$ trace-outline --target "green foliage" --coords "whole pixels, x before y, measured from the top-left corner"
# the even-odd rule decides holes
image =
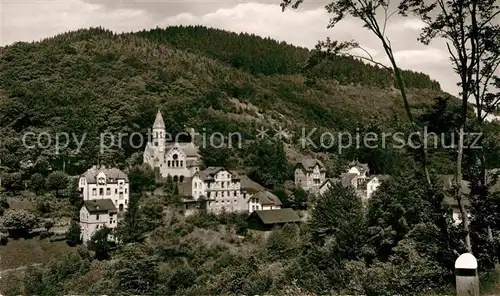
[[[248,156],[246,160],[246,164],[249,168],[250,171],[249,176],[251,179],[264,186],[271,189],[282,184],[292,176],[292,166],[288,163],[284,149],[283,143],[279,141],[273,141],[265,139],[248,147],[246,152]]]
[[[150,190],[154,188],[155,182],[155,176],[154,172],[150,166],[146,164],[141,165],[137,165],[133,166],[128,175],[129,180],[131,188],[129,189],[133,192],[141,192]]]
[[[68,230],[65,235],[66,241],[68,245],[73,246],[77,245],[81,243],[81,229],[79,223],[72,221]]]
[[[274,261],[280,259],[294,258],[300,254],[301,247],[300,243],[299,230],[297,226],[293,225],[286,225],[282,228],[273,230],[269,236],[267,242],[267,250],[270,256],[270,260]]]
[[[313,204],[312,217],[311,216],[310,226],[313,238],[315,241],[332,244],[331,248],[335,248],[338,253],[337,257],[355,260],[359,258],[365,241],[365,222],[363,208],[361,201],[352,188],[343,186],[337,183],[331,186],[324,194],[317,197]]]
[[[21,173],[20,173],[14,172],[16,173],[3,173],[1,177],[3,187],[8,191],[18,191],[24,189],[24,186]]]
[[[158,263],[147,250],[136,248],[138,249],[126,249],[123,254],[123,259],[117,264],[116,277],[122,290],[126,291],[135,295],[142,295],[151,293],[154,287],[154,283],[158,280]]]
[[[110,251],[112,247],[112,243],[109,241],[111,232],[112,234],[112,229],[105,227],[96,231],[89,242],[88,240],[88,250],[95,252],[95,258],[99,260],[105,260],[110,259]]]
[[[393,79],[388,71],[377,66],[370,66],[360,60],[347,57],[333,56],[327,57],[314,51],[309,52],[306,48],[295,47],[284,42],[278,42],[269,38],[263,38],[252,34],[242,33],[238,34],[216,29],[199,26],[177,26],[164,29],[159,28],[147,31],[146,30],[136,33],[140,36],[159,43],[167,43],[178,49],[189,50],[203,54],[226,63],[235,68],[239,68],[254,74],[274,75],[276,74],[289,75],[306,73],[309,78],[328,78],[337,80],[341,84],[359,83],[370,86],[387,87],[394,85]],[[440,89],[439,83],[425,74],[405,70],[403,74],[408,87]],[[307,65],[304,70],[303,65]]]
[[[50,173],[47,178],[47,188],[50,190],[55,190],[56,192],[56,197],[60,196],[59,195],[59,190],[67,188],[67,187],[69,183],[69,179],[68,175],[63,172],[57,171]]]
[[[3,226],[7,228],[11,236],[19,237],[26,236],[36,225],[38,221],[35,215],[25,210],[8,210],[4,215],[2,220]]]
[[[45,180],[44,176],[40,173],[36,173],[32,175],[30,179],[30,185],[33,190],[37,193],[45,188]]]

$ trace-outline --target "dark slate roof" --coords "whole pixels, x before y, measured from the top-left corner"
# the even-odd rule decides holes
[[[451,190],[453,185],[454,183],[455,185],[455,176],[453,175],[439,175],[438,178],[440,182],[445,190]],[[470,182],[462,179],[461,193],[466,196],[462,196],[461,201],[465,206],[469,206],[470,202],[468,198],[467,197],[470,193],[471,192],[470,187]],[[452,196],[446,196],[443,201],[443,204],[446,204],[452,206],[458,206],[458,203],[456,199]]]
[[[439,175],[438,177],[440,182],[445,190],[450,190],[455,183],[455,179],[454,175]],[[462,194],[467,195],[469,195],[471,191],[470,190],[470,182],[465,180],[462,180],[461,189]]]
[[[312,171],[314,168],[316,164],[318,164],[320,168],[321,172],[322,171],[326,170],[324,165],[320,160],[316,159],[308,158],[304,158],[306,159],[302,159],[297,165],[299,165],[299,164],[303,167],[308,171]]]
[[[176,147],[177,147],[184,152],[187,157],[198,157],[199,155],[199,151],[197,146],[195,146],[193,142],[168,142],[166,143],[167,153],[171,148]]]
[[[102,172],[106,175],[107,179],[106,181],[107,183],[116,183],[118,179],[123,179],[126,181],[124,182],[129,182],[128,177],[124,172],[116,168],[110,168],[100,167],[94,166],[86,171],[81,177],[84,177],[87,181],[87,183],[96,183],[97,181],[97,175],[101,172]],[[114,180],[111,182],[110,179]]]
[[[262,221],[263,225],[264,224],[289,223],[300,222],[300,218],[294,210],[290,208],[283,208],[285,209],[269,210],[263,210],[255,211],[246,219],[248,220],[252,218],[257,218]]]
[[[339,178],[326,178],[324,182],[320,185],[320,188],[324,186],[326,185],[324,184],[331,183],[332,185],[334,184],[341,181]]]
[[[457,201],[454,197],[448,196],[444,198],[442,203],[447,205],[454,206],[458,206],[458,202]],[[470,206],[470,202],[468,198],[463,196],[462,195],[461,202],[464,206]]]
[[[252,198],[258,198],[260,204],[265,205],[270,205],[281,206],[282,204],[278,197],[270,192],[266,190],[262,191],[261,191],[253,195]]]
[[[368,164],[364,163],[356,162],[352,162],[351,164],[350,162],[350,167],[355,167],[362,173],[369,171],[369,167]]]
[[[198,172],[200,179],[205,180],[209,180],[214,178],[214,175],[223,170],[227,171],[232,175],[232,179],[235,180],[239,179],[239,176],[238,176],[234,173],[228,170],[223,167],[210,167]]]
[[[356,173],[345,173],[341,174],[341,182],[343,186],[351,186],[351,181],[358,176]]]
[[[242,190],[246,190],[244,191],[251,193],[255,193],[260,191],[267,190],[263,186],[252,180],[247,176],[245,175],[241,175],[240,178],[241,185],[240,185]]]
[[[84,205],[89,212],[90,213],[94,214],[101,213],[113,212],[117,212],[117,210],[111,199],[101,199],[97,200],[88,200],[84,201]]]

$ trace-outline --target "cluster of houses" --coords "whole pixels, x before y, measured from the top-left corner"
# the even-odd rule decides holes
[[[314,159],[304,159],[296,165],[294,178],[295,180],[295,184],[307,191],[318,194],[324,194],[334,183],[340,183],[344,186],[348,186],[353,188],[357,194],[362,200],[366,200],[370,199],[381,184],[390,177],[387,175],[369,175],[369,168],[367,164],[356,162],[351,163],[347,172],[343,173],[337,178],[326,178],[326,167],[320,160]]]
[[[280,224],[301,222],[299,216],[293,209],[283,208],[279,198],[244,174],[221,167],[208,167],[201,170],[201,158],[197,147],[192,143],[167,142],[165,124],[159,110],[153,125],[153,134],[144,151],[143,161],[153,167],[158,182],[170,180],[178,184],[179,194],[182,198],[184,215],[191,215],[203,204],[204,209],[215,214],[226,213],[249,213],[248,224],[260,229],[268,229]],[[126,174],[118,169],[94,166],[82,175],[79,180],[79,191],[84,202],[80,212],[80,222],[83,242],[90,240],[94,233],[102,228],[115,228],[127,209],[129,200],[130,188],[129,180]],[[312,194],[324,194],[334,183],[340,183],[344,186],[352,187],[360,198],[365,201],[371,198],[381,184],[390,177],[386,175],[369,175],[369,165],[357,162],[352,162],[347,171],[336,178],[326,178],[326,166],[319,159],[304,159],[296,164],[294,175],[295,185]],[[454,218],[459,222],[458,209],[454,207]],[[445,185],[451,180],[444,175],[443,180]],[[154,194],[161,195],[161,188]]]

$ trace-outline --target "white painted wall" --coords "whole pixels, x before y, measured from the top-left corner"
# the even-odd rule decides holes
[[[83,200],[92,200],[107,199],[111,199],[117,209],[123,208],[124,211],[128,208],[129,198],[129,183],[122,179],[116,180],[116,183],[99,183],[99,181],[96,183],[88,183],[86,179],[82,177],[79,182],[79,187],[80,191],[83,195]],[[103,172],[100,172],[97,179],[102,178],[106,181],[106,177]]]
[[[112,215],[107,214],[90,214],[84,205],[80,211],[80,223],[82,239],[83,243],[85,243],[90,240],[95,233],[99,230],[105,227],[114,229],[117,225],[117,214],[112,212]],[[114,239],[112,236],[110,239]]]

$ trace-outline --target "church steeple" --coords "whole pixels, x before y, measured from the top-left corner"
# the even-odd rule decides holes
[[[158,109],[155,120],[153,125],[153,129],[165,129],[165,126],[160,109]]]
[[[152,142],[154,146],[158,148],[161,151],[163,151],[165,146],[166,129],[165,126],[160,109],[158,109],[152,130],[153,132]]]

